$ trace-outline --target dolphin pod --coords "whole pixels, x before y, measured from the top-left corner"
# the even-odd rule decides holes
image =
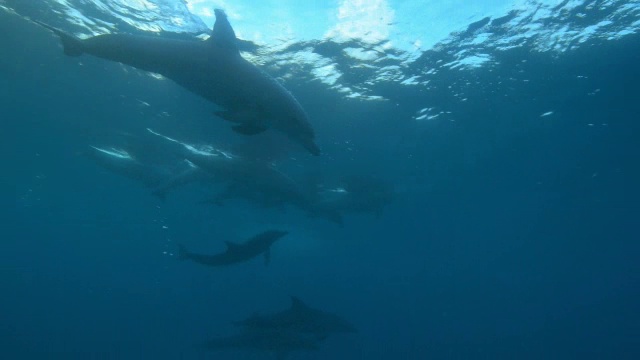
[[[61,39],[64,53],[69,56],[79,56],[86,53],[104,59],[119,62],[146,71],[158,73],[223,108],[215,114],[235,124],[232,128],[235,132],[246,135],[258,134],[270,128],[281,132],[302,146],[313,155],[320,155],[320,150],[315,141],[315,133],[303,108],[294,96],[276,80],[242,57],[236,45],[238,41],[224,11],[215,9],[216,20],[211,35],[207,40],[193,41],[124,34],[108,34],[95,36],[87,39],[80,39],[59,29],[50,26],[41,22],[37,23],[53,32]]]
[[[255,314],[242,321],[234,322],[241,329],[237,334],[228,336],[215,338],[203,344],[203,348],[207,350],[222,350],[226,349],[255,350],[274,353],[277,359],[285,359],[290,352],[304,350],[317,350],[322,341],[332,334],[358,332],[355,327],[338,315],[310,307],[297,297],[291,295],[291,304],[289,308],[281,311],[263,315]]]
[[[293,95],[278,82],[242,57],[237,46],[238,40],[224,12],[216,8],[216,20],[211,36],[205,41],[191,41],[121,34],[110,34],[81,39],[43,23],[35,21],[55,33],[62,42],[64,54],[71,56],[89,55],[125,64],[144,71],[158,73],[222,108],[215,115],[232,123],[232,129],[239,134],[250,136],[271,129],[281,132],[316,156],[321,152],[315,141],[315,133],[303,108]],[[226,188],[212,200],[217,205],[228,199],[241,198],[269,207],[293,206],[314,217],[320,217],[342,225],[341,211],[363,212],[380,210],[390,199],[391,191],[384,185],[368,179],[346,179],[339,188],[322,191],[302,185],[279,170],[273,163],[248,157],[241,157],[220,151],[204,152],[148,129],[151,133],[176,145],[174,161],[156,167],[135,156],[137,152],[113,147],[91,147],[88,156],[104,168],[141,182],[161,198],[173,189],[192,182],[223,183]],[[241,349],[271,352],[279,359],[285,359],[292,351],[317,350],[322,341],[332,334],[357,332],[355,327],[338,315],[310,307],[296,297],[291,297],[291,306],[284,310],[265,314],[256,314],[235,323],[239,329],[238,334],[212,339],[201,346],[208,350]],[[270,264],[272,245],[289,233],[281,230],[266,230],[240,243],[225,241],[226,250],[216,254],[203,254],[190,251],[183,245],[178,245],[178,258],[211,267],[220,267],[246,262],[263,255],[266,266]]]

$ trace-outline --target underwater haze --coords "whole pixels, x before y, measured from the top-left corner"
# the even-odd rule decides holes
[[[640,0],[327,0],[323,1],[173,0],[0,0],[0,96],[3,197],[0,243],[0,359],[639,359],[640,351]],[[123,34],[204,44],[225,13],[238,39],[227,45],[282,86],[305,111],[321,154],[314,157],[301,143],[297,125],[280,131],[271,121],[238,129],[251,114],[265,114],[265,105],[235,96],[240,110],[232,112],[164,74],[152,73],[90,54],[76,55],[58,37],[70,36],[74,41]],[[223,89],[253,86],[230,71]],[[198,79],[199,67],[178,69]],[[276,93],[264,95],[279,108]],[[174,53],[176,60],[193,55]]]

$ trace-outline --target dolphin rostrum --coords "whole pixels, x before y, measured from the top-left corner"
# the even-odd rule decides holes
[[[272,244],[289,233],[285,231],[273,230],[268,230],[252,237],[244,243],[234,243],[229,241],[225,241],[227,248],[225,252],[213,255],[208,255],[189,252],[183,245],[179,245],[179,258],[192,261],[209,266],[224,266],[246,261],[263,254],[265,258],[265,265],[270,264],[270,249]]]
[[[36,22],[52,31],[61,39],[65,54],[69,56],[79,56],[85,53],[101,58],[122,63],[143,70],[160,74],[223,108],[215,114],[235,124],[232,129],[240,134],[251,135],[260,133],[270,128],[280,131],[309,151],[312,155],[320,155],[320,150],[315,141],[315,133],[304,110],[295,97],[276,80],[242,57],[237,46],[238,40],[223,10],[215,9],[216,21],[211,35],[207,40],[201,41],[195,40],[191,41],[148,36],[124,34],[108,34],[82,39],[40,22]]]

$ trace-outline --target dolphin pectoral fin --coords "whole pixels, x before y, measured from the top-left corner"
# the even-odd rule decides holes
[[[70,56],[78,56],[82,55],[84,51],[82,41],[74,36],[54,27],[39,21],[33,21],[51,31],[60,38],[63,45],[63,51],[65,55]]]
[[[271,259],[271,255],[270,248],[268,248],[264,253],[265,266],[268,266],[270,263]]]
[[[245,124],[237,125],[232,127],[232,130],[240,134],[247,135],[256,135],[261,133],[269,129],[265,126],[256,124],[247,123],[243,123]]]

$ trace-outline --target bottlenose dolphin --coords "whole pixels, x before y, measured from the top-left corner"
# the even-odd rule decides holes
[[[251,329],[263,329],[286,330],[313,335],[318,339],[323,339],[334,333],[354,333],[358,330],[351,324],[338,315],[310,307],[297,297],[291,296],[291,306],[285,310],[271,314],[263,315],[255,314],[244,320],[235,322],[235,324]]]
[[[256,235],[245,242],[241,244],[225,241],[227,248],[225,252],[213,255],[208,255],[193,253],[189,252],[183,245],[179,245],[179,253],[178,255],[180,259],[190,260],[208,266],[224,266],[246,261],[263,254],[265,258],[265,265],[270,264],[270,249],[272,244],[289,233],[285,231],[273,230],[269,230]]]
[[[238,40],[223,10],[215,9],[216,19],[211,36],[205,41],[190,41],[157,37],[122,34],[107,34],[81,39],[43,23],[36,22],[53,32],[61,39],[65,54],[69,56],[79,56],[85,53],[105,59],[122,63],[143,70],[160,74],[189,90],[222,107],[224,111],[217,111],[216,115],[237,124],[231,128],[236,132],[247,135],[258,134],[270,128],[280,131],[315,155],[320,155],[320,150],[315,141],[315,133],[304,110],[295,97],[276,80],[242,57],[237,46]]]

